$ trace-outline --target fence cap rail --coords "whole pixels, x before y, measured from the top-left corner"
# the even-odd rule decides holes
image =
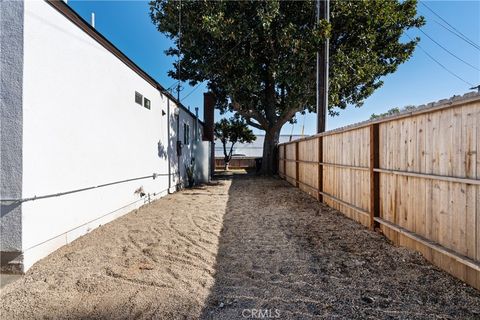
[[[278,144],[278,146],[286,145],[303,141],[307,141],[319,137],[332,135],[349,131],[366,127],[375,124],[384,123],[408,117],[437,111],[451,107],[456,107],[470,103],[480,102],[480,92],[469,92],[462,95],[455,95],[448,99],[444,99],[434,102],[417,106],[415,108],[402,111],[400,113],[388,116],[381,117],[377,119],[363,121],[317,134]]]

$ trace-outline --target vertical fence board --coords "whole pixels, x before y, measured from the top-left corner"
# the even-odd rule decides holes
[[[283,168],[281,173],[286,180],[351,218],[370,228],[377,222],[384,235],[396,244],[406,246],[419,251],[430,261],[476,288],[480,288],[480,182],[480,155],[480,97],[469,101],[400,117],[396,117],[375,123],[326,133],[314,138],[282,144],[279,153],[283,152]]]
[[[295,159],[294,157],[295,163],[295,183],[296,187],[299,187],[299,161],[298,163],[299,157],[299,141],[295,142]]]
[[[379,152],[379,128],[378,124],[374,124],[370,126],[369,139],[369,153],[370,157],[369,162],[370,188],[370,205],[369,209],[370,213],[370,228],[373,229],[379,224],[375,222],[374,218],[380,216],[379,212],[380,208],[380,194],[379,181],[380,183],[379,173],[374,171],[374,169],[379,168],[380,159]]]
[[[323,186],[323,168],[321,164],[323,161],[323,137],[319,136],[316,140],[317,140],[317,155],[318,153],[317,160],[317,175],[318,183],[317,181],[318,189],[318,200],[323,203],[323,195],[320,193],[324,191]]]

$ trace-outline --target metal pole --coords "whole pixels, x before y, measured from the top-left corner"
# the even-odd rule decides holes
[[[199,127],[198,122],[199,124],[199,119],[198,112],[199,108],[197,107],[195,107],[195,131],[194,135],[195,141],[196,143],[199,139],[199,135],[198,132]]]
[[[178,56],[178,66],[177,74],[178,78],[177,91],[177,99],[180,104],[180,99],[181,83],[180,79],[181,57],[181,40],[182,34],[181,23],[181,10],[182,4],[181,0],[179,2],[179,13],[178,18],[179,22],[178,31],[178,38],[179,36],[178,43],[178,51],[179,49]]]
[[[168,193],[170,193],[171,187],[171,179],[172,181],[171,172],[171,153],[173,153],[173,148],[171,148],[170,124],[170,99],[167,98],[167,154],[168,174]]]
[[[326,116],[328,108],[328,87],[329,65],[329,39],[327,38],[317,53],[317,95],[316,99],[317,103],[316,107],[317,109],[317,133],[325,132],[326,128]],[[329,0],[317,0],[317,19],[318,23],[322,19],[329,21]]]

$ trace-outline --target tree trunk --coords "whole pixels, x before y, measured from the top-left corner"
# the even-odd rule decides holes
[[[280,131],[281,128],[275,129],[277,128],[272,128],[266,131],[263,149],[263,155],[261,169],[261,174],[266,175],[271,175],[275,174],[275,169],[277,166],[275,162],[276,160],[277,162],[276,149],[277,144],[278,146]]]
[[[231,159],[231,156],[227,156],[227,154],[224,158],[224,169],[226,172],[229,168],[229,163]]]

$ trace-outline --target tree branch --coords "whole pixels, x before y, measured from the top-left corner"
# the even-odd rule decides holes
[[[226,147],[227,141],[225,139],[221,139],[223,146],[223,148],[225,159],[229,158],[228,157]]]
[[[233,148],[235,143],[233,142],[232,142],[229,153],[229,162],[231,160],[232,156]]]
[[[301,109],[296,109],[294,108],[289,110],[278,118],[277,123],[279,126],[283,126],[283,124],[290,120],[297,112],[301,111]]]
[[[254,127],[259,129],[264,130],[269,127],[268,126],[268,122],[266,118],[259,112],[256,110],[252,108],[248,110],[244,110],[238,102],[234,102],[232,98],[232,106],[235,111],[241,115],[246,119],[248,124],[253,126]],[[253,122],[248,123],[249,119],[251,119],[251,118],[255,119],[259,124],[250,124]]]
[[[261,130],[266,130],[259,124],[251,121],[251,119],[247,118],[245,120],[247,124],[253,127]]]

